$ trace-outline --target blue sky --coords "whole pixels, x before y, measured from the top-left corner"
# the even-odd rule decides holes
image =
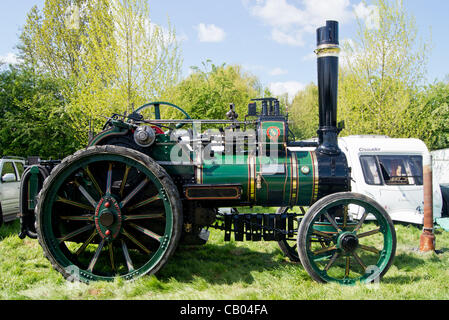
[[[263,85],[268,86],[277,94],[287,90],[291,94],[312,81],[316,82],[316,64],[313,54],[315,43],[315,29],[324,24],[326,19],[337,19],[340,23],[340,39],[349,39],[355,37],[356,25],[355,12],[363,16],[370,7],[370,1],[363,5],[360,0],[191,0],[149,0],[151,13],[150,18],[155,23],[166,26],[168,18],[175,28],[180,39],[183,59],[183,74],[187,76],[190,66],[200,66],[202,61],[210,59],[216,64],[238,64],[243,66],[245,70],[259,77]],[[446,59],[449,43],[448,39],[449,20],[446,16],[449,11],[449,0],[404,0],[404,4],[409,14],[415,17],[420,35],[425,41],[432,35],[432,50],[429,55],[428,68],[428,82],[444,79],[449,73],[449,64]],[[12,60],[20,31],[25,21],[27,12],[35,5],[42,9],[45,0],[2,0],[9,2],[0,13],[0,57],[7,61]]]

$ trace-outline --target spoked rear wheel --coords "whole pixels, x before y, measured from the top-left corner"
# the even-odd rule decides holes
[[[56,168],[45,182],[39,195],[38,206],[36,210],[38,238],[46,256],[52,264],[65,278],[86,282],[98,280],[113,280],[116,276],[128,280],[157,272],[166,262],[176,248],[181,233],[182,213],[180,198],[177,189],[164,169],[146,155],[131,149],[114,146],[96,146],[78,152],[67,158]]]
[[[381,206],[371,199],[363,195],[352,193],[337,193],[323,198],[315,203],[309,210],[300,224],[298,235],[298,251],[301,263],[313,279],[319,282],[337,282],[343,284],[369,283],[379,280],[389,269],[393,261],[396,248],[396,235],[394,226],[388,214]]]

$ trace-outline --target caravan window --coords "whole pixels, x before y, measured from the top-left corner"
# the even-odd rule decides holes
[[[389,185],[422,185],[423,181],[422,156],[402,155],[381,155],[377,156],[361,156],[360,159],[366,183],[372,185],[380,185],[384,184]]]
[[[365,180],[366,183],[370,185],[381,185],[382,183],[379,172],[377,162],[377,160],[375,156],[361,156],[360,159],[362,167]]]

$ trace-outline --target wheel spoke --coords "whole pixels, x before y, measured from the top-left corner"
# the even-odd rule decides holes
[[[335,262],[339,256],[340,255],[338,251],[336,251],[332,257],[329,262],[325,267],[324,270],[328,271]]]
[[[323,232],[319,231],[314,229],[313,232],[314,234],[330,239],[332,239],[332,236]]]
[[[345,277],[348,277],[350,272],[350,256],[347,256],[346,259],[345,273]]]
[[[58,196],[56,200],[57,202],[61,202],[69,205],[77,207],[90,211],[95,211],[94,207],[89,206],[81,203],[66,199]]]
[[[130,227],[131,226],[142,233],[158,241],[159,242],[161,242],[161,236],[143,227],[137,225],[133,223],[129,223]]]
[[[93,258],[92,259],[89,265],[87,270],[90,272],[93,272],[94,267],[98,260],[100,254],[103,248],[105,240],[103,239],[98,246]]]
[[[379,252],[381,251],[376,248],[372,246],[368,246],[360,244],[359,243],[359,247],[364,250],[372,252],[377,254],[381,253]]]
[[[120,196],[123,197],[123,194],[124,190],[131,167],[127,165],[125,171],[124,176],[121,183],[120,190]]]
[[[356,226],[354,230],[354,232],[356,232],[360,229],[363,224],[365,220],[368,215],[368,212],[365,208],[365,211],[363,215],[362,216],[362,217],[359,222]]]
[[[366,237],[379,233],[381,229],[379,228],[377,228],[377,229],[362,233],[358,234],[357,237],[360,238]]]
[[[127,264],[128,270],[130,272],[134,271],[134,267],[128,251],[128,249],[126,245],[125,241],[121,240],[122,248],[125,259]]]
[[[136,209],[144,206],[154,202],[161,199],[160,195],[159,194],[155,196],[138,203],[134,205],[129,207],[128,210],[128,211],[132,211]]]
[[[93,232],[89,237],[83,244],[75,253],[75,255],[79,256],[87,247],[92,241],[97,233],[97,231],[95,228]]]
[[[81,216],[60,216],[60,219],[64,220],[75,221],[86,221],[90,222],[94,221],[94,216],[92,215],[85,215]]]
[[[366,269],[367,268],[365,264],[361,259],[356,253],[357,252],[352,252],[352,255],[360,266],[363,268],[364,274]]]
[[[97,206],[97,203],[85,189],[84,187],[79,184],[79,182],[75,181],[75,184],[79,190],[88,201],[94,208]]]
[[[124,229],[122,229],[122,234],[132,241],[135,244],[146,253],[149,254],[151,253],[150,250],[149,250],[135,238]]]
[[[165,217],[165,213],[152,213],[150,214],[132,215],[127,215],[123,216],[123,221],[137,220],[150,219],[156,219],[163,218]]]
[[[347,224],[348,212],[348,207],[344,207],[344,215],[343,228],[346,228]]]
[[[313,254],[316,255],[317,255],[327,252],[334,250],[338,249],[337,248],[334,244],[333,246],[331,246],[318,250],[314,251]]]
[[[59,243],[61,243],[76,236],[85,232],[86,231],[90,230],[95,226],[91,225],[87,225],[70,233],[60,238],[58,238]]]
[[[112,180],[112,163],[109,163],[108,171],[107,173],[106,190],[106,194],[111,194]]]
[[[115,272],[115,266],[114,259],[113,246],[111,241],[108,245],[109,255],[109,257],[111,264],[112,271]]]
[[[146,185],[149,181],[149,180],[150,179],[146,178],[128,195],[120,204],[120,208],[122,208]]]
[[[84,167],[84,170],[88,176],[95,188],[99,193],[100,195],[100,197],[102,197],[104,193],[103,192],[99,186],[96,180],[92,174],[88,166],[87,165],[85,169]]]
[[[338,226],[334,219],[330,216],[328,212],[325,212],[325,216],[331,224],[339,233],[343,231],[338,227]]]

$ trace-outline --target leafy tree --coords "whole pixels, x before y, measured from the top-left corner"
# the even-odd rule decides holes
[[[180,55],[174,29],[170,26],[164,29],[150,21],[148,1],[140,0],[95,1],[79,0],[46,0],[42,13],[35,6],[30,12],[22,32],[20,48],[25,62],[40,72],[49,72],[53,77],[70,79],[70,103],[67,110],[71,117],[73,126],[78,132],[77,139],[85,144],[87,140],[87,129],[91,123],[97,132],[104,122],[103,116],[109,116],[115,112],[130,112],[136,107],[159,96],[169,87],[177,83],[180,70]]]
[[[64,92],[66,85],[63,80],[53,78],[47,75],[40,75],[27,68],[22,69],[12,67],[0,73],[0,118],[0,154],[20,156],[40,156],[44,158],[61,158],[72,153],[81,146],[74,140],[74,131],[69,127],[70,120],[64,108],[67,103]]]
[[[409,136],[419,138],[425,142],[429,149],[433,150],[440,149],[449,148],[449,83],[445,82],[439,82],[434,84],[427,86],[417,94],[414,100],[411,104],[409,115],[409,119],[413,119],[413,123],[409,127]]]
[[[294,132],[296,139],[309,139],[317,136],[317,131],[319,123],[318,98],[318,87],[313,82],[296,95],[289,109],[289,117],[290,129]]]
[[[408,135],[409,128],[413,125],[409,116],[410,104],[413,100],[418,88],[425,76],[426,56],[429,44],[418,42],[417,31],[414,19],[407,14],[402,1],[377,0],[373,3],[377,9],[373,13],[378,20],[374,25],[368,25],[359,20],[357,38],[348,42],[343,46],[344,52],[341,65],[339,89],[339,108],[341,118],[345,120],[346,126],[343,134],[382,134],[399,137]]]
[[[192,67],[192,73],[184,80],[167,92],[165,96],[165,100],[170,101],[184,109],[194,119],[225,119],[225,115],[228,111],[231,103],[235,105],[240,121],[246,115],[248,102],[252,99],[261,95],[261,85],[256,77],[243,72],[241,67],[237,65],[227,66],[224,64],[219,66],[215,65],[209,60],[203,63],[202,68],[196,67]],[[177,118],[174,113],[164,115],[171,118]]]

